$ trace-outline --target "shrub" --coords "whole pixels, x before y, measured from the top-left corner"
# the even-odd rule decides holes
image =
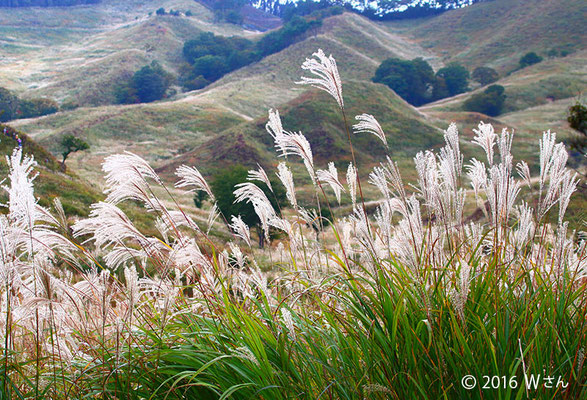
[[[477,67],[472,74],[472,78],[483,86],[493,83],[499,79],[499,74],[493,68],[487,67]]]
[[[524,68],[537,63],[541,62],[543,59],[534,52],[529,52],[522,56],[519,62],[519,64],[520,68]]]
[[[170,86],[174,79],[174,77],[163,69],[159,63],[154,61],[149,65],[145,66],[134,73],[134,74],[128,83],[120,85],[115,88],[115,96],[118,103],[124,103],[128,104],[142,102],[151,102],[164,98]]]
[[[164,15],[166,14],[166,10],[162,7],[156,10],[156,15]]]
[[[453,96],[464,92],[468,90],[468,80],[470,75],[467,69],[461,65],[456,63],[452,63],[447,66],[438,70],[436,74],[437,77],[443,79],[444,82],[448,91],[449,96]]]
[[[506,97],[504,87],[500,85],[491,85],[484,92],[476,94],[463,103],[463,110],[478,112],[491,116],[497,116],[502,112]]]

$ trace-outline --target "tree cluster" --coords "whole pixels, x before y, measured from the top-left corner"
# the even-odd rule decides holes
[[[3,122],[16,119],[31,118],[51,114],[59,111],[59,106],[57,102],[51,99],[45,98],[21,99],[10,91],[4,88],[0,87],[0,122]]]
[[[172,75],[163,69],[159,62],[153,61],[151,65],[147,65],[136,71],[129,81],[119,86],[115,90],[115,95],[118,103],[125,104],[151,102],[164,98],[168,90],[174,79]]]
[[[308,21],[301,17],[296,16],[289,21],[280,29],[269,33],[260,40],[256,42],[236,37],[217,36],[209,32],[200,34],[195,39],[187,41],[184,45],[183,50],[184,57],[188,63],[181,73],[181,81],[183,86],[189,90],[200,89],[217,80],[225,74],[257,61],[268,55],[278,52],[299,40],[309,29],[319,26],[321,22],[317,20]]]
[[[159,16],[167,15],[176,16],[181,16],[181,12],[179,10],[175,10],[171,9],[167,12],[165,9],[166,8],[160,7],[162,8],[157,9],[155,13]],[[186,11],[186,16],[188,16],[187,13]],[[190,14],[191,16],[191,11]]]
[[[463,103],[464,110],[482,113],[491,116],[497,116],[502,112],[506,97],[504,87],[500,85],[491,85],[481,93],[476,94]]]
[[[421,58],[410,60],[405,60],[397,58],[391,58],[385,60],[378,68],[372,80],[377,83],[384,83],[410,104],[417,106],[433,101],[458,94],[468,90],[469,72],[461,65],[454,63],[439,70],[435,74],[431,66]]]

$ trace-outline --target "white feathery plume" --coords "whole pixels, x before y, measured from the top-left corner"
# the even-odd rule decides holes
[[[471,266],[465,263],[461,263],[460,273],[457,286],[451,293],[451,299],[454,307],[458,316],[462,319],[464,319],[464,308],[468,297],[470,282],[470,278]]]
[[[301,132],[295,133],[291,132],[287,132],[279,138],[276,138],[276,144],[282,151],[281,156],[294,155],[299,156],[303,161],[314,185],[316,182],[312,151],[309,142]]]
[[[534,228],[533,215],[533,210],[529,207],[527,203],[523,202],[515,208],[516,212],[518,221],[517,228],[514,233],[514,242],[517,248],[520,249],[525,245],[530,237],[530,235]]]
[[[286,195],[291,205],[295,208],[297,208],[297,199],[296,199],[294,183],[293,178],[291,171],[283,161],[278,164],[278,171],[276,174],[286,189]]]
[[[23,156],[22,148],[14,149],[10,157],[6,156],[6,160],[9,170],[8,176],[10,181],[10,186],[2,186],[8,192],[9,200],[8,204],[9,212],[8,217],[10,221],[31,229],[39,215],[36,200],[34,196],[34,190],[33,183],[37,175],[31,176],[33,169],[37,164],[32,156],[27,155]]]
[[[455,162],[455,170],[459,177],[462,170],[464,158],[460,151],[459,140],[459,135],[457,126],[455,123],[451,123],[446,131],[445,130],[444,137],[445,141],[452,152],[452,156]]]
[[[528,187],[531,187],[531,175],[530,170],[528,164],[524,161],[522,161],[516,164],[516,170],[521,178]]]
[[[492,125],[480,122],[478,126],[479,129],[472,129],[476,134],[472,142],[478,145],[483,148],[487,156],[488,161],[489,165],[493,165],[494,150],[493,150],[497,136]]]
[[[511,172],[512,166],[512,162],[513,158],[511,154],[511,149],[513,141],[514,134],[513,130],[511,134],[508,132],[506,128],[503,128],[500,136],[498,140],[498,148],[499,150],[501,163]]]
[[[268,221],[276,216],[275,211],[265,194],[258,186],[250,182],[247,182],[236,185],[236,190],[234,191],[235,199],[235,203],[244,201],[253,205],[253,207],[261,222],[262,227],[265,233],[266,238],[269,238],[269,228]]]
[[[130,247],[122,246],[113,246],[104,256],[104,260],[107,267],[112,270],[117,270],[121,266],[125,265],[131,261],[138,260],[143,263],[146,262],[148,255],[143,249],[135,249]]]
[[[235,235],[239,237],[245,241],[250,248],[251,244],[250,229],[244,222],[240,216],[234,216],[234,214],[231,218],[232,225],[231,223],[229,226],[235,234]]]
[[[301,77],[301,81],[295,83],[299,84],[308,84],[312,86],[325,91],[331,95],[337,102],[340,108],[344,108],[344,104],[342,94],[342,85],[335,59],[331,55],[327,57],[321,49],[320,49],[311,56],[318,59],[310,58],[306,58],[306,61],[302,64],[301,68],[317,76],[317,78]]]
[[[247,258],[242,252],[238,246],[232,242],[229,242],[228,244],[231,250],[231,254],[234,259],[236,262],[239,268],[244,268],[246,261]]]
[[[207,220],[207,229],[206,234],[210,234],[209,233],[215,222],[220,215],[220,211],[216,203],[215,202],[209,212],[209,214]]]
[[[487,175],[485,165],[474,157],[471,161],[471,164],[466,167],[468,171],[467,175],[471,181],[472,186],[476,197],[478,197],[480,190],[486,187],[487,183]]]
[[[272,189],[271,183],[264,169],[258,164],[257,163],[258,169],[256,170],[249,170],[248,173],[247,179],[251,181],[255,180],[260,181],[266,184],[271,191],[273,192],[273,187]]]
[[[139,285],[139,280],[137,271],[134,266],[132,267],[124,267],[124,274],[127,293],[128,298],[130,306],[131,311],[133,307],[138,301],[140,296]]]
[[[280,311],[281,311],[281,319],[283,324],[284,324],[288,331],[288,335],[291,339],[295,341],[296,339],[295,325],[292,316],[291,312],[286,308],[282,307]]]
[[[108,187],[104,192],[107,196],[106,202],[116,204],[127,199],[132,199],[141,201],[148,205],[152,200],[147,180],[150,178],[159,184],[163,184],[155,172],[144,159],[130,152],[126,152],[123,154],[118,154],[107,157],[101,167],[106,174],[105,179]]]
[[[199,272],[205,272],[213,270],[213,266],[208,259],[202,252],[194,238],[190,238],[189,240],[184,240],[176,242],[173,246],[173,251],[171,257],[176,267],[185,275],[187,268],[194,268]]]
[[[544,185],[549,172],[552,157],[556,139],[556,133],[552,133],[549,129],[548,131],[543,133],[543,138],[539,141],[540,153],[540,187],[542,188]]]
[[[354,209],[356,206],[356,202],[357,196],[356,198],[357,188],[357,171],[355,167],[354,167],[352,163],[349,163],[349,165],[347,169],[346,177],[347,183],[351,197],[352,203]]]
[[[568,159],[568,154],[564,147],[564,143],[555,144],[550,151],[550,159],[546,161],[545,168],[546,174],[543,178],[543,172],[541,169],[540,186],[541,191],[546,180],[548,180],[548,187],[545,195],[538,207],[539,212],[538,213],[540,219],[547,213],[550,208],[556,204],[559,199],[560,187],[567,174],[566,164]]]
[[[337,200],[340,205],[341,199],[341,191],[344,191],[344,186],[340,182],[338,178],[338,172],[335,166],[334,162],[329,162],[328,166],[328,170],[317,170],[317,177],[320,182],[327,183],[333,190],[335,194]]]
[[[370,133],[374,135],[380,139],[384,144],[387,149],[388,145],[385,134],[382,128],[374,116],[367,114],[356,115],[355,119],[359,121],[358,123],[353,126],[355,133]]]
[[[578,184],[580,180],[577,177],[577,173],[573,174],[568,170],[561,182],[561,187],[559,197],[559,218],[558,222],[560,226],[563,221],[564,216],[572,195],[576,190]]]
[[[97,248],[101,248],[107,245],[114,245],[122,243],[125,240],[137,240],[142,246],[148,244],[148,240],[134,225],[124,212],[111,203],[99,202],[91,206],[91,210],[89,218],[76,222],[73,226],[74,235],[78,237],[86,235],[93,235],[88,240],[94,240]]]
[[[419,188],[418,190],[424,199],[424,204],[431,209],[436,209],[439,197],[438,169],[436,159],[436,157],[433,152],[429,150],[425,152],[419,152],[414,158],[417,174],[418,172],[418,184]]]
[[[283,153],[286,151],[278,145],[283,142],[280,140],[283,135],[284,137],[284,132],[278,110],[269,109],[269,114],[268,121],[265,127],[267,131],[276,142],[276,148]]]
[[[391,200],[391,192],[389,188],[385,171],[383,167],[374,167],[371,173],[370,173],[368,182],[373,185],[379,190],[386,200]]]
[[[195,167],[191,167],[183,165],[176,170],[175,174],[182,179],[175,184],[176,188],[191,187],[193,188],[189,191],[196,191],[201,190],[207,193],[211,201],[215,201],[214,196],[210,187],[199,171]]]

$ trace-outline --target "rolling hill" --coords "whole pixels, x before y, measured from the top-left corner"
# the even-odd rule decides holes
[[[438,144],[449,121],[456,121],[467,136],[480,120],[493,122],[498,126],[510,126],[529,139],[532,147],[522,144],[517,150],[520,155],[533,155],[540,131],[554,127],[566,135],[571,134],[563,120],[566,108],[577,92],[585,89],[585,30],[576,17],[585,8],[581,1],[494,0],[420,20],[376,22],[349,12],[330,17],[298,43],[227,75],[202,90],[178,94],[164,101],[137,105],[110,105],[113,86],[119,78],[152,60],[157,60],[172,72],[182,67],[181,49],[183,42],[203,31],[229,36],[234,35],[255,39],[263,35],[235,25],[214,22],[211,11],[196,2],[185,0],[170,0],[156,3],[168,9],[192,10],[191,17],[151,16],[154,6],[134,0],[124,3],[114,0],[105,0],[100,5],[72,7],[69,14],[63,10],[52,10],[52,22],[44,22],[40,10],[10,10],[8,15],[0,13],[0,32],[9,32],[0,41],[0,51],[7,55],[0,65],[7,73],[0,77],[0,86],[6,85],[25,97],[47,96],[78,101],[84,107],[34,119],[13,121],[12,125],[28,133],[51,151],[56,152],[56,138],[66,133],[74,133],[91,143],[90,151],[73,156],[69,164],[81,176],[99,182],[101,162],[105,156],[127,149],[144,156],[165,176],[171,178],[174,168],[182,163],[194,165],[209,173],[218,166],[233,162],[271,166],[277,162],[264,127],[268,109],[279,108],[287,129],[303,131],[311,141],[318,164],[333,157],[341,167],[349,160],[341,119],[331,100],[323,94],[295,84],[302,72],[299,65],[319,47],[337,59],[351,116],[365,112],[375,115],[381,122],[392,145],[392,156],[404,165],[412,165],[411,159],[417,151]],[[437,69],[452,61],[463,62],[469,69],[483,64],[497,68],[503,76],[497,83],[505,86],[508,94],[507,113],[496,119],[460,110],[470,92],[416,109],[403,101],[384,85],[371,83],[370,79],[381,62],[390,56],[411,59],[421,56]],[[554,47],[569,49],[569,56],[550,59],[521,70],[513,71],[520,55],[533,49],[542,54]],[[360,165],[372,165],[385,155],[382,146],[372,138],[355,137]],[[40,31],[27,27],[26,21],[41,26]]]
[[[444,13],[438,16],[412,20],[388,22],[384,24],[394,32],[407,36],[418,41],[421,46],[436,53],[445,61],[454,61],[462,63],[470,68],[485,65],[495,68],[501,73],[508,72],[517,66],[520,57],[527,52],[533,51],[544,53],[551,49],[574,51],[584,49],[587,38],[587,26],[584,19],[587,14],[587,4],[581,0],[493,0],[479,2],[464,8]]]

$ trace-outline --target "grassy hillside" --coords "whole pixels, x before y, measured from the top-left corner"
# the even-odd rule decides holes
[[[566,49],[571,51],[583,48],[587,38],[587,27],[585,20],[587,5],[583,0],[494,0],[477,3],[459,10],[454,10],[432,18],[386,23],[387,27],[395,32],[400,32],[417,40],[424,47],[440,55],[444,60],[457,61],[472,67],[486,65],[497,69],[501,72],[508,71],[517,66],[520,56],[530,51],[535,51],[542,54],[551,49]]]
[[[507,96],[504,108],[504,113],[514,112],[564,99],[576,97],[587,89],[587,51],[580,50],[564,58],[548,59],[536,64],[514,72],[510,75],[504,77],[495,83],[505,87]],[[454,97],[440,100],[421,107],[420,109],[425,112],[431,110],[458,111],[462,110],[463,103],[473,94],[485,90],[484,87]]]
[[[129,150],[142,155],[155,165],[194,148],[222,129],[242,122],[242,118],[223,108],[204,107],[187,102],[162,103],[121,106],[111,106],[91,108],[82,108],[72,111],[58,113],[44,118],[14,121],[14,125],[27,132],[57,155],[57,140],[62,134],[73,133],[87,141],[92,146],[88,152],[73,155],[69,163],[73,169],[85,177],[92,179],[101,174],[100,167],[103,160],[107,155]]]
[[[5,73],[0,77],[0,85],[16,91],[27,97],[50,96],[62,102],[69,100],[85,105],[98,105],[113,102],[112,90],[114,85],[145,64],[157,60],[174,73],[183,61],[181,54],[183,42],[203,30],[226,35],[252,35],[241,28],[228,24],[213,24],[213,14],[197,2],[185,0],[171,0],[159,2],[155,5],[133,0],[126,2],[107,0],[97,5],[42,9],[5,9],[0,14],[0,54],[6,56],[0,60],[0,66]],[[148,16],[160,7],[192,12],[192,16]]]
[[[423,146],[434,147],[442,142],[442,134],[426,118],[406,103],[385,86],[366,82],[352,82],[342,85],[349,125],[355,124],[354,115],[369,113],[376,117],[384,129],[391,151],[387,151],[382,143],[375,136],[368,134],[353,135],[352,139],[355,149],[357,160],[363,171],[367,171],[369,167],[383,160],[387,154],[403,164],[411,164],[411,159]],[[327,161],[335,161],[341,171],[345,171],[351,159],[346,130],[340,110],[332,98],[322,92],[313,90],[302,94],[290,102],[278,107],[284,129],[304,133],[312,148],[316,168],[326,168]],[[272,137],[266,132],[267,112],[262,116],[250,122],[235,126],[225,131],[219,136],[163,166],[157,171],[170,178],[178,165],[185,164],[196,166],[206,174],[213,174],[219,167],[237,163],[252,167],[258,163],[273,170],[278,161]],[[302,171],[304,167],[299,163],[298,168]],[[303,172],[297,176],[306,176]]]
[[[98,176],[99,166],[104,156],[127,149],[143,155],[157,166],[192,149],[205,154],[199,146],[206,142],[214,153],[224,147],[212,144],[222,142],[219,135],[243,122],[266,118],[268,109],[278,107],[295,99],[300,110],[304,100],[312,101],[315,95],[302,97],[308,88],[294,84],[302,72],[299,65],[320,47],[337,58],[343,80],[354,85],[345,90],[345,95],[356,96],[363,90],[361,84],[370,88],[362,94],[366,105],[378,103],[381,114],[392,116],[398,120],[423,120],[423,115],[416,113],[384,86],[367,83],[381,61],[387,57],[407,54],[434,58],[410,42],[390,34],[384,34],[378,39],[380,44],[368,53],[366,47],[380,30],[371,21],[353,14],[347,13],[325,20],[323,27],[304,40],[258,62],[227,75],[205,89],[180,95],[170,101],[142,105],[93,107],[64,112],[42,118],[15,121],[16,126],[32,135],[55,152],[55,138],[64,133],[73,132],[87,140],[92,146],[90,152],[74,156],[71,161],[72,168],[84,176],[94,178]],[[83,92],[87,96],[104,96],[108,87],[92,76],[103,76],[108,73],[99,69],[105,65],[102,58],[81,68],[75,68],[72,61],[70,66],[74,70],[67,79],[45,89],[67,93]],[[133,25],[126,25],[98,35],[93,40],[97,44],[88,50],[99,52],[101,44],[107,43],[110,48],[129,46],[140,47],[137,43],[144,43],[150,29],[155,29],[149,21]],[[121,50],[111,54],[113,63],[108,68],[118,71],[144,58],[144,50]],[[176,40],[176,52],[181,38],[189,36],[190,28],[183,25],[185,21],[167,16],[156,23],[163,24],[166,20],[174,30],[161,35]],[[257,138],[249,135],[255,132],[238,132],[244,136],[241,142],[227,141],[238,149],[249,148],[243,144],[255,142]],[[387,114],[381,105],[401,102],[401,111]],[[171,60],[171,47],[160,45],[170,54],[152,56],[158,59]],[[406,134],[416,132],[423,123],[417,122],[407,127]],[[126,55],[131,59],[128,63],[115,59]],[[360,99],[356,98],[357,112],[370,112],[358,109]],[[351,35],[344,36],[343,32],[354,28]],[[372,94],[377,101],[366,99]],[[418,143],[415,139],[410,142],[415,147]],[[217,160],[213,154],[209,160]],[[292,129],[297,125],[293,120]]]
[[[50,207],[54,198],[59,196],[66,212],[71,215],[88,216],[88,206],[102,197],[98,189],[90,185],[71,172],[65,173],[61,172],[59,161],[50,153],[27,135],[14,129],[9,126],[0,124],[0,176],[2,181],[8,172],[6,156],[10,156],[13,150],[18,144],[13,135],[17,135],[22,140],[24,153],[32,155],[39,165],[35,169],[39,174],[35,181],[35,194],[41,206]],[[5,204],[7,198],[3,189],[0,193],[0,203]],[[7,137],[2,133],[6,127]],[[0,207],[0,212],[7,210]]]

